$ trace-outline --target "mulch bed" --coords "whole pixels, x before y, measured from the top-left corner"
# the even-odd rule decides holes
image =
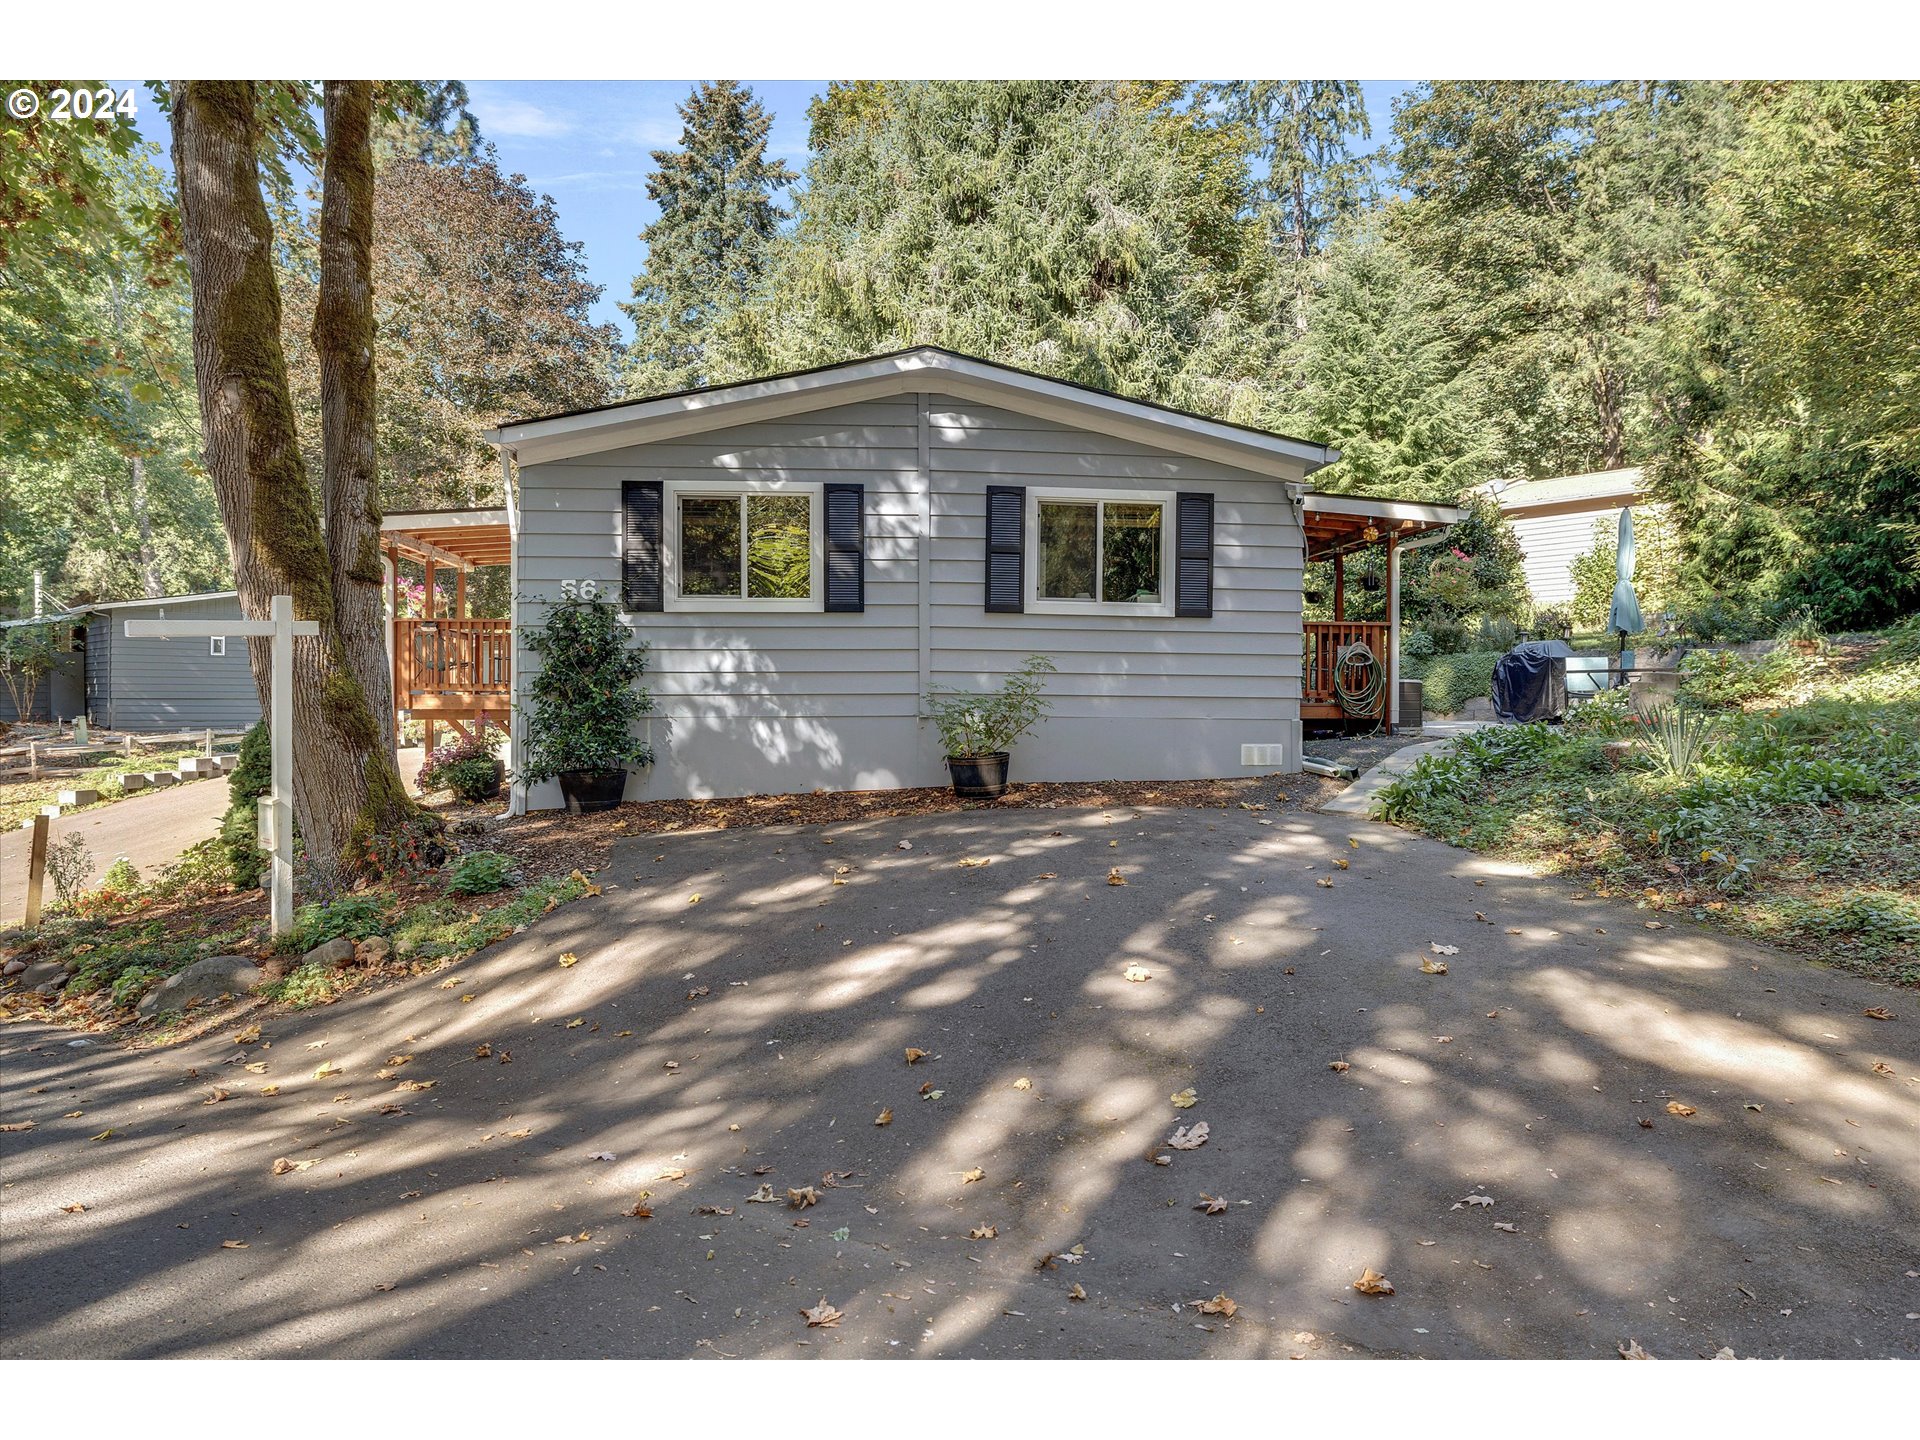
[[[818,825],[985,810],[1140,807],[1231,808],[1243,802],[1311,810],[1344,788],[1342,784],[1306,774],[1207,780],[1014,784],[998,801],[962,801],[946,787],[750,796],[708,800],[666,800],[628,804],[595,815],[573,816],[563,811],[540,811],[518,818],[499,816],[491,806],[441,808],[450,825],[479,819],[485,837],[475,840],[466,824],[458,831],[464,843],[485,845],[513,855],[530,877],[601,868],[613,841],[631,836],[789,825]]]

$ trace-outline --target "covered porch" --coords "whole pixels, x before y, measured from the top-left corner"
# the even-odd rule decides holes
[[[384,518],[381,541],[386,581],[389,650],[397,722],[424,721],[426,750],[434,749],[442,723],[465,736],[482,714],[504,727],[510,709],[512,636],[510,617],[477,617],[470,612],[469,583],[476,569],[511,564],[511,527],[506,509],[460,509],[399,512]],[[402,561],[421,567],[425,579],[416,599],[400,577]]]
[[[1306,537],[1306,562],[1331,562],[1330,620],[1303,620],[1304,641],[1301,716],[1304,723],[1376,726],[1391,733],[1400,720],[1398,695],[1400,611],[1399,584],[1402,552],[1440,542],[1448,528],[1467,517],[1460,507],[1340,495],[1314,493],[1307,495],[1302,516]],[[1348,560],[1366,552],[1384,555],[1385,618],[1349,620]]]

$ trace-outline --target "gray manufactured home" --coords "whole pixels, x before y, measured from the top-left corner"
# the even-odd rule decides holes
[[[845,364],[509,425],[492,436],[518,471],[510,517],[515,603],[512,683],[521,700],[533,660],[521,637],[568,583],[596,582],[651,650],[653,766],[630,777],[627,800],[944,784],[941,748],[920,699],[932,686],[989,687],[1036,651],[1055,660],[1051,718],[1014,750],[1015,780],[1182,779],[1298,770],[1304,717],[1335,703],[1334,678],[1356,643],[1390,666],[1398,624],[1342,623],[1320,635],[1303,619],[1302,564],[1372,545],[1387,551],[1460,518],[1454,508],[1313,494],[1306,478],[1338,454],[1314,443],[1207,419],[927,347]],[[519,807],[556,806],[557,785],[515,794]]]

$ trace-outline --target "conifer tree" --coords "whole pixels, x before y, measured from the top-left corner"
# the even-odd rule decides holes
[[[648,248],[646,268],[634,281],[632,301],[621,305],[636,327],[627,379],[628,394],[652,394],[738,377],[755,369],[756,349],[733,330],[749,317],[745,301],[758,289],[779,224],[789,216],[775,196],[798,177],[782,162],[766,158],[771,118],[746,87],[727,80],[700,83],[678,109],[683,123],[680,147],[651,153],[657,167],[647,187],[661,214],[640,233]]]

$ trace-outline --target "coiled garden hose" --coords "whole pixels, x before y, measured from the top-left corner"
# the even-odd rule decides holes
[[[1355,642],[1341,648],[1334,670],[1334,689],[1336,698],[1346,716],[1372,718],[1377,722],[1385,715],[1380,706],[1387,684],[1383,667],[1364,642]],[[1360,677],[1355,684],[1348,684],[1349,672],[1357,671]]]

